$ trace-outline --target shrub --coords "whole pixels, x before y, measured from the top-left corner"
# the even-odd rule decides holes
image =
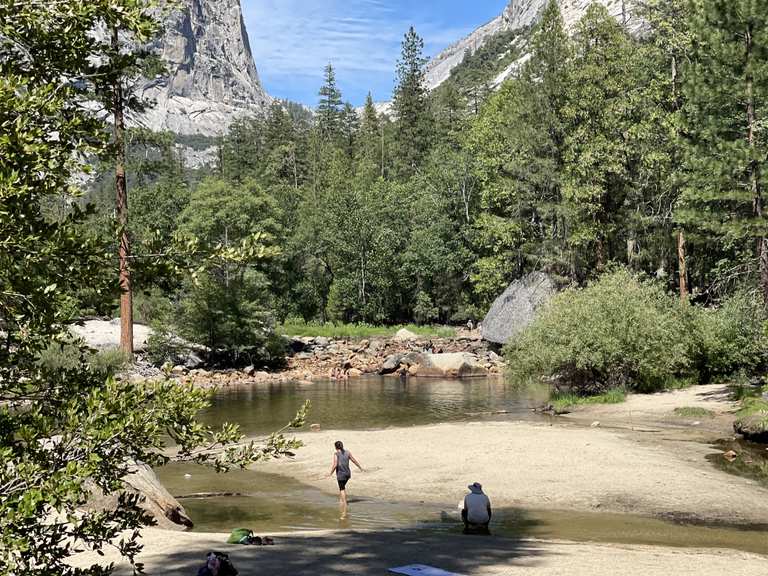
[[[692,406],[676,407],[673,412],[677,416],[683,418],[714,418],[715,414],[714,412],[705,408]]]
[[[656,283],[641,280],[625,269],[615,269],[584,289],[569,289],[559,294],[545,307],[532,325],[506,346],[505,353],[510,368],[517,377],[549,376],[572,385],[581,394],[599,393],[612,388],[640,391],[662,390],[674,378],[685,374],[689,369],[690,340],[679,303]]]
[[[115,374],[125,367],[129,363],[127,355],[117,348],[100,351],[88,351],[79,347],[75,342],[70,343],[52,343],[38,356],[38,364],[43,371],[49,373],[64,373],[76,370],[81,367],[84,360],[92,372],[106,378]]]
[[[747,292],[739,292],[726,299],[718,308],[689,307],[685,316],[692,336],[690,353],[693,365],[698,372],[700,382],[707,382],[729,376],[740,370],[749,373],[755,373],[765,362],[766,337],[764,333],[764,315],[761,303],[755,295]]]

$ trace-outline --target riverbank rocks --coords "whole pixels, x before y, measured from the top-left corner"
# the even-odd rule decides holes
[[[540,272],[533,272],[511,283],[501,296],[496,299],[482,323],[482,338],[490,342],[503,345],[511,338],[519,333],[533,322],[537,310],[548,302],[556,292],[555,284],[547,274]]]
[[[418,335],[404,328],[398,330],[393,339],[396,341],[400,341],[415,340],[419,338]]]

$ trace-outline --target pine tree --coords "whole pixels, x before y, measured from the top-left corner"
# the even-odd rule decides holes
[[[342,95],[336,84],[336,78],[334,68],[330,62],[324,69],[324,82],[319,91],[320,98],[317,109],[318,129],[322,137],[326,140],[335,140],[340,136],[342,113],[343,109],[342,104]]]
[[[642,4],[640,15],[649,25],[636,54],[632,68],[637,87],[635,106],[638,112],[638,120],[631,130],[631,136],[638,160],[636,170],[636,193],[633,200],[638,207],[634,224],[638,237],[644,237],[644,246],[636,248],[632,260],[656,270],[657,276],[664,277],[674,266],[669,260],[677,260],[677,285],[682,302],[687,302],[689,287],[685,232],[683,226],[675,222],[673,216],[684,179],[681,123],[684,98],[682,93],[683,65],[691,56],[693,36],[690,30],[690,0],[647,0]],[[674,247],[669,241],[675,237]]]
[[[751,0],[702,0],[694,15],[693,30],[696,37],[694,59],[685,84],[686,110],[686,128],[690,136],[688,163],[690,177],[684,189],[677,218],[687,226],[706,232],[722,243],[744,248],[754,241],[754,268],[759,270],[759,284],[764,300],[768,305],[768,229],[764,213],[764,193],[766,161],[768,157],[768,143],[764,136],[764,117],[768,111],[768,14],[762,5]]]
[[[432,117],[429,109],[428,94],[425,82],[424,69],[427,60],[423,55],[424,41],[411,26],[403,39],[401,56],[397,64],[397,83],[393,98],[393,109],[397,120],[398,162],[398,170],[401,175],[407,177],[415,172],[427,154],[431,145]]]
[[[632,51],[631,40],[626,32],[601,5],[592,4],[578,25],[575,40],[575,53],[569,84],[570,92],[564,115],[567,121],[564,185],[563,192],[569,214],[571,229],[569,241],[579,259],[574,261],[575,271],[580,278],[594,270],[601,271],[612,256],[623,232],[623,213],[627,194],[631,188],[630,169],[630,146],[627,132],[632,122],[628,97],[633,82],[626,70]]]
[[[360,126],[360,119],[354,107],[348,102],[346,102],[341,113],[340,134],[342,147],[350,159],[354,157],[355,150],[358,133]]]
[[[380,120],[376,111],[371,93],[369,92],[366,98],[360,128],[360,133],[358,141],[357,152],[358,159],[362,165],[367,167],[383,177],[384,176],[383,139],[383,134]]]

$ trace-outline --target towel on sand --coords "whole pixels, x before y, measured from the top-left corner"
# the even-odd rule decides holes
[[[399,574],[406,576],[461,576],[461,575],[443,570],[432,566],[418,564],[414,564],[400,567],[392,568],[388,570],[390,573]]]

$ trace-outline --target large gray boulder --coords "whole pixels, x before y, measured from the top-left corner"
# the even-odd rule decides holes
[[[537,310],[549,301],[556,292],[554,282],[547,274],[540,272],[533,272],[511,283],[504,293],[496,299],[482,323],[482,336],[485,340],[499,344],[504,344],[511,338],[519,333],[533,322]]]
[[[421,378],[466,378],[487,376],[488,371],[480,362],[476,355],[464,352],[450,353],[435,354],[423,353],[419,355],[418,363],[410,373],[415,376]]]

